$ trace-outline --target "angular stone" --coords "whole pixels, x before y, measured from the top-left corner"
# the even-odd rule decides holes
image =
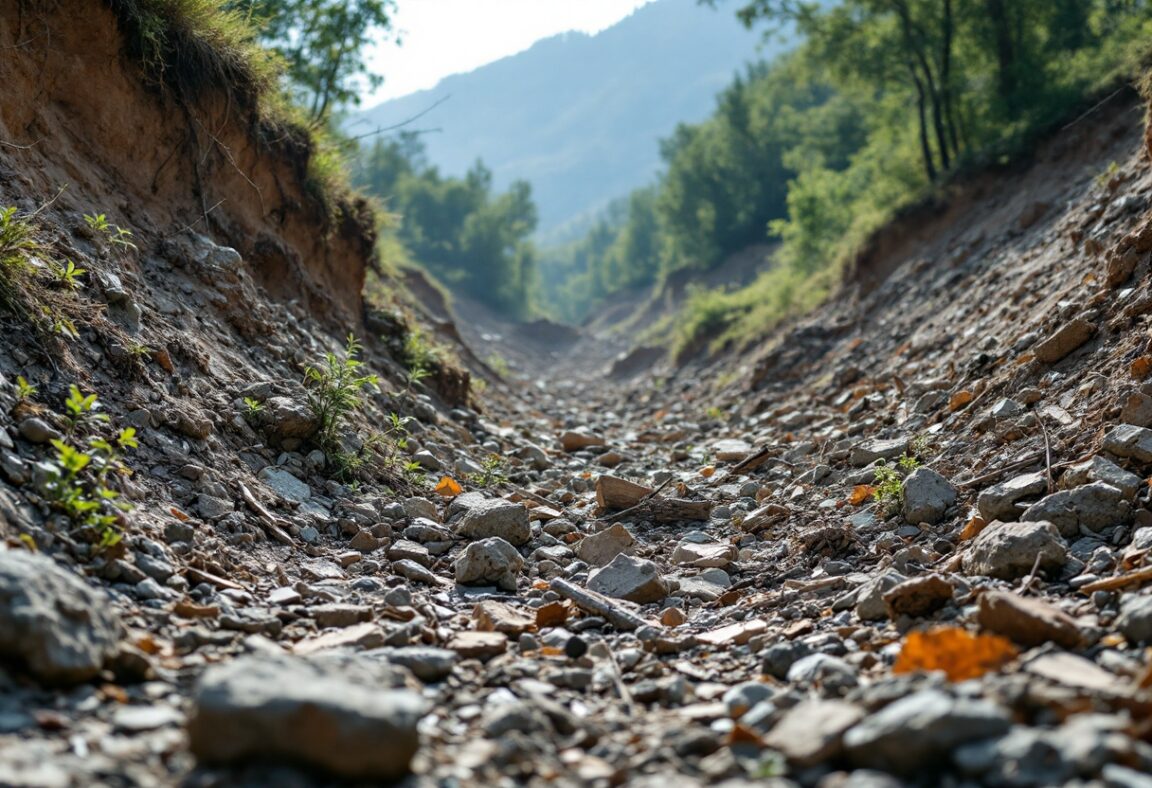
[[[524,564],[523,558],[509,542],[497,537],[492,537],[469,544],[457,559],[454,568],[456,582],[465,585],[484,585],[493,584],[505,590],[515,592],[519,574]]]
[[[94,678],[117,651],[122,628],[107,596],[89,586],[75,574],[66,570],[45,556],[30,552],[9,550],[0,552],[0,656],[13,661],[44,683],[55,684],[80,683]]]
[[[1038,472],[1015,477],[985,490],[978,497],[977,506],[981,517],[989,523],[994,520],[1011,521],[1018,519],[1019,513],[1016,504],[1023,499],[1043,494],[1047,489],[1047,479],[1044,473]]]
[[[1074,620],[1067,614],[1052,605],[1037,599],[1026,598],[1012,592],[991,590],[980,595],[977,621],[983,629],[1002,635],[1025,647],[1035,647],[1051,641],[1070,650],[1080,644],[1081,634]]]
[[[488,632],[501,632],[507,634],[519,634],[535,628],[536,622],[535,617],[506,603],[495,600],[485,600],[478,603],[473,610],[472,615],[477,631]]]
[[[308,613],[315,621],[318,627],[322,629],[331,628],[342,628],[369,621],[373,618],[373,611],[371,607],[344,603],[331,603],[314,606],[308,609]]]
[[[902,615],[918,618],[930,615],[943,607],[953,598],[954,590],[952,585],[944,578],[935,573],[907,580],[894,587],[882,596],[889,618],[895,619]]]
[[[1144,480],[1103,457],[1096,455],[1089,460],[1072,466],[1066,469],[1060,480],[1060,487],[1068,489],[1096,482],[1103,482],[1120,490],[1126,500],[1131,501],[1144,485]]]
[[[671,561],[679,566],[691,566],[699,568],[726,568],[734,562],[738,553],[738,549],[735,545],[719,543],[701,543],[689,541],[681,541],[674,550]]]
[[[267,432],[277,438],[290,438],[305,439],[314,435],[319,428],[319,421],[305,402],[282,396],[268,399],[260,412],[261,420],[266,426]]]
[[[900,584],[906,581],[906,577],[893,569],[889,569],[862,586],[857,596],[855,611],[858,617],[863,621],[882,620],[889,615],[883,598],[886,593]]]
[[[624,525],[617,523],[598,533],[586,536],[575,545],[575,553],[577,557],[594,567],[602,566],[608,563],[621,554],[631,554],[635,548],[636,540]]]
[[[1013,523],[992,522],[973,541],[962,560],[963,570],[970,575],[982,575],[1011,580],[1027,575],[1035,565],[1040,570],[1057,569],[1064,564],[1066,557],[1066,545],[1055,526],[1047,521]]]
[[[528,510],[523,505],[501,499],[485,500],[470,508],[456,527],[456,534],[466,538],[476,540],[497,537],[515,545],[523,545],[530,540],[531,534]]]
[[[385,634],[379,625],[372,623],[363,623],[358,625],[335,630],[298,642],[293,647],[293,652],[299,655],[310,655],[339,649],[350,648],[370,649],[383,646],[387,640]]]
[[[668,595],[668,585],[653,562],[620,554],[605,566],[591,573],[588,582],[588,588],[611,597],[636,602],[641,604],[660,601]]]
[[[653,488],[611,475],[604,474],[597,478],[596,487],[596,498],[598,507],[602,509],[627,509],[637,504],[643,497],[652,493]]]
[[[455,634],[446,646],[451,650],[464,658],[486,659],[502,654],[507,650],[508,638],[506,634],[498,632],[461,631]]]
[[[573,452],[585,448],[607,445],[603,437],[591,433],[580,431],[570,430],[563,433],[560,437],[560,442],[565,452]]]
[[[237,764],[261,761],[289,762],[311,767],[351,780],[390,781],[406,775],[419,744],[417,724],[427,708],[424,700],[411,691],[384,688],[390,683],[372,679],[373,669],[366,666],[351,672],[347,663],[275,656],[244,656],[206,670],[198,688],[188,729],[190,750],[202,763]]]
[[[722,462],[734,462],[742,460],[752,452],[753,448],[750,444],[743,440],[737,439],[722,439],[712,443],[712,450],[715,460]]]
[[[907,521],[914,524],[925,522],[931,524],[939,523],[943,518],[947,509],[953,505],[957,498],[956,489],[947,479],[932,469],[922,467],[913,471],[903,482],[904,495],[903,514]]]
[[[897,438],[868,440],[852,448],[848,461],[855,467],[864,467],[878,460],[892,460],[898,458],[908,449],[908,437],[899,437]]]
[[[839,756],[842,750],[844,733],[864,717],[864,711],[856,706],[839,700],[807,700],[788,710],[764,740],[769,748],[779,751],[794,765],[800,767],[814,766]]]
[[[1082,528],[1095,532],[1117,525],[1130,523],[1133,511],[1120,490],[1104,482],[1094,482],[1089,484],[1069,490],[1060,491],[1045,497],[1027,509],[1021,516],[1022,521],[1047,521],[1052,523],[1064,538],[1074,539],[1080,537]]]
[[[1103,443],[1103,450],[1118,457],[1132,459],[1144,463],[1152,463],[1152,430],[1127,424],[1123,424],[1115,427],[1105,435]]]
[[[410,560],[430,568],[432,564],[432,556],[426,547],[413,541],[405,539],[399,539],[390,545],[387,551],[388,558],[393,561]]]
[[[311,497],[311,490],[309,486],[285,470],[267,467],[260,472],[259,477],[267,486],[283,499],[299,503],[306,501]]]
[[[1094,335],[1096,328],[1094,324],[1080,318],[1075,318],[1062,326],[1035,346],[1034,351],[1036,359],[1044,363],[1056,363],[1067,356],[1087,342]]]
[[[205,520],[217,520],[234,511],[235,507],[234,503],[230,500],[223,499],[205,494],[198,495],[196,506],[198,514]]]
[[[1012,724],[1007,710],[987,701],[953,697],[938,689],[925,689],[904,697],[868,717],[845,734],[844,743],[849,759],[856,765],[902,774],[911,774],[940,764],[952,750],[964,743],[1004,735]]]
[[[1139,391],[1131,391],[1125,397],[1121,412],[1120,419],[1123,423],[1140,427],[1147,427],[1152,426],[1152,396]]]
[[[1136,643],[1145,644],[1152,643],[1152,596],[1127,594],[1122,598],[1120,613],[1116,620],[1116,627],[1130,643]]]

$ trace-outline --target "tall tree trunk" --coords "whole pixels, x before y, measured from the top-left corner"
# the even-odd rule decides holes
[[[997,93],[1006,110],[1011,113],[1016,109],[1018,85],[1016,71],[1016,48],[1012,27],[1005,0],[985,0],[985,9],[992,27],[997,64]]]
[[[908,4],[904,2],[896,2],[895,6],[901,21],[906,50],[915,57],[920,68],[931,111],[933,130],[936,137],[942,169],[947,170],[951,167],[950,147],[945,131],[941,106],[941,96],[936,83],[936,78],[928,58],[925,53],[926,44],[921,36],[917,35]]]
[[[935,182],[938,176],[930,144],[927,124],[926,109],[927,98],[924,85],[911,59],[907,59],[907,66],[917,94],[918,125],[920,146],[926,175],[930,182]]]
[[[943,0],[943,15],[941,37],[940,66],[941,90],[941,98],[944,109],[944,116],[953,153],[958,157],[961,150],[954,110],[955,98],[951,69],[952,63],[952,52],[955,32],[952,0]]]

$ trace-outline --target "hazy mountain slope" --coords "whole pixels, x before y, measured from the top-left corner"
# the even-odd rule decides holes
[[[524,52],[470,72],[445,79],[436,88],[384,103],[354,116],[350,122],[355,133],[404,121],[446,96],[451,98],[415,123],[415,128],[438,128],[442,131],[425,135],[430,160],[450,174],[461,174],[480,157],[494,170],[499,185],[521,177],[532,182],[545,233],[647,182],[659,165],[658,139],[668,135],[678,122],[702,120],[712,109],[715,95],[744,63],[757,55],[758,34],[745,31],[730,13],[701,7],[693,0],[657,0],[596,37],[575,33],[546,39]]]

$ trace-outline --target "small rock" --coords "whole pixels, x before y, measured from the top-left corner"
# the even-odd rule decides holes
[[[982,628],[1004,636],[1025,647],[1035,647],[1051,641],[1070,649],[1076,647],[1081,639],[1081,634],[1074,620],[1061,610],[1041,600],[1026,598],[1007,591],[989,590],[980,596],[977,620]]]
[[[734,562],[738,553],[738,549],[735,545],[719,543],[700,543],[689,541],[681,541],[675,549],[671,559],[673,563],[683,566],[691,566],[701,568],[726,568]]]
[[[849,457],[849,462],[856,467],[864,467],[878,460],[892,460],[898,458],[907,450],[908,444],[907,436],[898,438],[866,441],[852,448]]]
[[[1123,423],[1140,427],[1147,427],[1152,426],[1152,397],[1140,391],[1132,391],[1125,396],[1124,403],[1121,410],[1120,419]]]
[[[234,511],[235,507],[234,502],[205,494],[200,494],[197,499],[197,511],[202,518],[206,520],[216,520],[221,518]]]
[[[605,566],[591,573],[588,582],[588,588],[611,597],[641,603],[646,603],[660,601],[668,595],[669,588],[654,562],[621,554]]]
[[[523,558],[510,543],[498,537],[492,537],[469,544],[457,559],[454,568],[456,581],[463,585],[481,585],[494,584],[507,591],[515,591],[519,574],[524,564]]]
[[[1095,532],[1130,522],[1132,518],[1132,509],[1120,490],[1104,482],[1095,482],[1072,489],[1060,491],[1045,497],[1027,509],[1021,516],[1022,521],[1050,521],[1065,538],[1073,539],[1080,537],[1082,528]]]
[[[457,527],[456,532],[463,537],[476,540],[497,537],[514,545],[525,545],[531,538],[528,510],[520,504],[500,499],[482,501],[469,509]]]
[[[311,437],[319,430],[320,423],[306,403],[287,397],[272,397],[266,401],[260,413],[261,419],[272,436],[283,439],[287,438],[306,439]]]
[[[464,631],[456,633],[448,643],[446,647],[464,658],[487,659],[503,654],[507,650],[508,642],[508,636],[501,632],[488,632]]]
[[[380,547],[381,541],[368,530],[363,530],[356,533],[349,542],[349,547],[362,553],[371,553]]]
[[[1138,643],[1145,644],[1152,643],[1152,596],[1127,594],[1122,598],[1120,613],[1116,620],[1116,626],[1129,642],[1134,644]]]
[[[1144,485],[1144,481],[1138,476],[1118,466],[1104,457],[1097,455],[1086,461],[1067,468],[1060,480],[1060,486],[1066,489],[1089,484],[1093,482],[1103,482],[1121,491],[1124,498],[1130,502]]]
[[[617,523],[598,533],[586,536],[575,545],[575,553],[577,557],[594,567],[604,566],[620,554],[631,554],[637,542],[627,528],[621,524]]]
[[[535,616],[526,613],[506,603],[495,600],[485,600],[478,603],[473,610],[472,615],[477,631],[490,632],[501,632],[507,634],[519,634],[534,629],[536,625]]]
[[[591,447],[606,445],[606,441],[600,436],[587,432],[570,430],[563,433],[560,437],[561,445],[565,452],[572,452]]]
[[[1066,557],[1066,545],[1055,526],[1048,522],[1037,521],[1033,522],[1010,523],[992,522],[975,538],[962,560],[963,570],[970,575],[982,575],[1011,580],[1027,575],[1036,565],[1039,570],[1056,569],[1064,564]]]
[[[977,503],[980,516],[988,522],[995,520],[1010,521],[1018,518],[1017,502],[1023,499],[1042,494],[1048,489],[1046,476],[1042,473],[1038,472],[1015,477],[987,489],[980,493]]]
[[[661,611],[660,618],[661,623],[665,626],[674,628],[682,625],[687,622],[687,617],[681,609],[673,607],[669,607]]]
[[[429,568],[432,566],[432,555],[425,546],[406,539],[399,539],[390,545],[387,551],[388,558],[393,561],[410,560]]]
[[[283,499],[298,503],[302,503],[311,497],[311,490],[309,486],[285,470],[268,467],[259,472],[259,478],[272,490]]]
[[[44,444],[54,440],[59,440],[64,436],[42,419],[37,417],[30,417],[22,420],[19,425],[19,433],[22,438],[34,444]]]
[[[795,766],[807,768],[840,756],[845,732],[860,721],[864,715],[863,710],[851,704],[837,700],[807,700],[788,710],[766,738],[765,743],[769,748],[779,751]]]
[[[424,700],[411,691],[382,688],[393,682],[372,681],[368,676],[381,671],[358,660],[359,671],[349,673],[349,665],[333,660],[312,660],[275,656],[244,656],[208,669],[199,684],[188,729],[191,752],[204,763],[245,763],[263,760],[286,761],[314,767],[348,779],[374,781],[395,780],[407,774],[419,744],[417,725],[427,706]]]
[[[945,606],[952,599],[954,591],[953,586],[944,578],[937,574],[931,574],[906,580],[883,594],[883,599],[889,618],[895,619],[903,615],[916,618],[928,616]]]
[[[947,509],[953,505],[957,498],[956,489],[946,478],[929,468],[922,467],[913,471],[903,482],[904,494],[903,514],[907,521],[914,524],[925,522],[931,524],[939,523],[943,518]]]
[[[738,719],[758,704],[772,698],[774,694],[773,688],[768,684],[757,681],[746,681],[729,688],[723,696],[722,700],[730,716]]]
[[[925,689],[902,698],[866,718],[844,735],[844,744],[849,758],[856,765],[903,774],[910,774],[939,765],[951,751],[964,743],[1003,735],[1011,726],[1010,717],[1004,709],[987,701],[953,697],[938,689]]]
[[[425,498],[419,497],[411,497],[404,500],[402,504],[404,512],[409,518],[426,518],[435,522],[439,519],[437,508],[433,502]]]
[[[373,610],[367,606],[342,603],[332,603],[314,606],[308,609],[308,613],[315,621],[318,627],[322,629],[331,628],[346,628],[359,623],[371,621],[373,617]]]
[[[53,684],[69,684],[87,681],[97,676],[102,668],[116,653],[122,629],[108,598],[90,587],[74,574],[62,568],[45,556],[29,552],[9,550],[0,553],[0,656],[14,660],[42,682]]]
[[[863,621],[882,620],[888,616],[888,610],[884,600],[884,595],[891,590],[906,581],[907,577],[894,570],[890,569],[861,587],[857,596],[855,611],[858,617]]]
[[[448,649],[417,646],[408,647],[385,651],[386,658],[391,662],[411,670],[418,679],[428,683],[441,681],[450,675],[459,658],[456,652]]]
[[[1037,359],[1042,362],[1052,364],[1061,360],[1083,345],[1094,335],[1096,328],[1093,324],[1080,318],[1075,318],[1062,326],[1034,347],[1034,352]]]
[[[1106,434],[1103,443],[1103,450],[1117,457],[1133,459],[1142,463],[1152,463],[1152,429],[1123,424],[1114,428]]]
[[[723,439],[717,441],[712,444],[713,457],[720,462],[736,462],[742,460],[753,451],[753,447],[745,441],[737,439]]]

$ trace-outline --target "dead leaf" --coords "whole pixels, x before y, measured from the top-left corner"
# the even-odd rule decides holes
[[[170,513],[179,520],[183,522],[190,520],[190,516],[175,507],[170,507]]]
[[[954,412],[963,408],[972,402],[974,398],[974,394],[968,390],[962,390],[953,394],[949,399],[948,408],[950,412]]]
[[[962,530],[959,538],[963,541],[971,540],[980,534],[988,524],[986,520],[978,515],[974,515],[966,524]]]
[[[960,627],[945,626],[926,631],[917,631],[909,633],[904,640],[900,653],[893,667],[893,673],[899,674],[917,671],[944,671],[950,681],[957,682],[980,677],[989,672],[996,670],[1018,655],[1017,648],[1007,639],[998,635],[984,634],[974,635]]]
[[[848,499],[849,503],[854,506],[859,506],[872,499],[876,489],[873,485],[861,484],[854,487]]]
[[[1138,380],[1145,380],[1152,372],[1152,357],[1148,356],[1141,356],[1134,360],[1130,366],[1130,373],[1132,377]]]
[[[434,489],[436,493],[445,498],[452,498],[458,496],[463,492],[462,488],[456,480],[449,476],[443,476]]]
[[[547,627],[560,626],[567,621],[570,611],[569,607],[566,603],[560,602],[550,602],[536,609],[536,625],[538,630]]]
[[[706,466],[700,470],[700,475],[705,478],[709,478],[715,474],[716,470],[715,466]]]

